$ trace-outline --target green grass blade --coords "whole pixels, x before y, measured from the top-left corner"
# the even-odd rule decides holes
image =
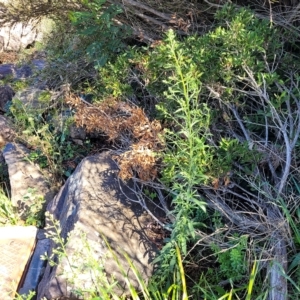
[[[183,266],[181,257],[180,250],[177,244],[176,247],[176,251],[178,263],[179,268],[180,272],[181,282],[183,292],[182,299],[183,300],[187,300],[188,298],[187,288],[186,285],[185,272]]]
[[[247,293],[246,300],[251,300],[251,297],[252,293],[255,280],[257,273],[258,268],[256,259],[254,262],[250,276],[250,278],[247,289]]]

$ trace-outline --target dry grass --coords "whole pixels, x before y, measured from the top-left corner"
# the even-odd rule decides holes
[[[136,176],[144,181],[154,180],[158,176],[157,157],[156,153],[163,149],[162,134],[162,127],[159,121],[155,120],[151,122],[142,109],[131,104],[112,98],[108,98],[96,106],[85,102],[77,96],[70,94],[67,99],[67,103],[76,109],[75,122],[77,126],[85,127],[88,132],[99,131],[103,133],[107,136],[109,141],[117,143],[119,147],[126,150],[114,157],[118,163],[120,168],[119,177],[124,180],[132,178]]]

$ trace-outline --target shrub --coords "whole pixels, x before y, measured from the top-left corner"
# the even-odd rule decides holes
[[[106,0],[98,0],[90,1],[84,0],[83,3],[87,10],[88,11],[76,11],[70,12],[69,16],[72,24],[75,28],[76,32],[85,40],[86,48],[86,54],[98,67],[102,67],[106,63],[108,59],[112,57],[117,53],[121,51],[125,46],[121,41],[126,37],[128,29],[124,26],[118,26],[113,22],[114,18],[122,12],[120,6],[113,4],[108,4],[107,6]]]

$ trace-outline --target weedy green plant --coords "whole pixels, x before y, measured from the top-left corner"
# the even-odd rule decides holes
[[[13,206],[11,201],[7,195],[1,187],[0,190],[0,226],[11,225],[17,225],[20,219],[17,213],[15,208]]]
[[[63,105],[58,103],[54,108],[51,108],[51,95],[46,91],[41,93],[37,101],[40,103],[42,108],[35,108],[25,104],[15,97],[10,108],[10,113],[18,130],[19,137],[17,137],[32,149],[25,158],[36,163],[42,168],[47,168],[54,175],[54,179],[58,180],[63,176],[69,177],[74,169],[74,164],[76,165],[83,156],[84,153],[88,152],[90,148],[90,144],[88,140],[81,145],[77,145],[71,142],[69,138],[69,129],[73,121],[72,116],[64,117],[64,109]],[[71,167],[66,163],[71,160],[73,162]]]
[[[11,107],[10,106],[10,111],[14,119],[15,124],[17,125],[21,136],[27,143],[27,144],[32,146],[36,150],[28,156],[28,159],[31,159],[36,162],[41,163],[42,167],[48,166],[54,159],[55,155],[57,155],[53,146],[54,137],[49,128],[49,124],[45,122],[45,121],[42,115],[43,111],[36,111],[31,108],[27,108],[23,102],[15,98]]]
[[[220,265],[219,270],[220,275],[225,279],[230,279],[233,283],[237,281],[246,276],[247,269],[246,256],[247,242],[248,236],[242,236],[240,237],[236,237],[229,241],[228,246],[230,247],[227,249],[222,249],[217,245],[211,245],[211,247],[217,257],[217,261]]]
[[[11,199],[7,196],[8,192],[5,193],[1,187],[0,190],[0,226],[23,224],[27,226],[32,225],[41,228],[44,224],[44,206],[45,200],[43,197],[36,194],[36,190],[29,188],[25,196],[24,194],[23,200],[25,204],[26,208],[22,211],[17,211],[17,208],[12,205]],[[26,205],[26,200],[30,200],[31,205]]]
[[[81,89],[81,86],[87,83],[94,83],[97,78],[95,68],[99,68],[106,64],[109,60],[113,60],[117,55],[125,49],[124,39],[130,34],[130,30],[124,25],[120,25],[115,22],[115,18],[122,12],[121,6],[114,4],[104,0],[97,0],[89,1],[83,0],[78,6],[78,10],[74,9],[69,10],[68,15],[68,19],[59,20],[54,28],[45,40],[45,50],[47,54],[49,63],[42,71],[42,77],[48,86],[54,88],[62,84],[69,83],[74,89]]]
[[[133,95],[133,91],[131,82],[133,78],[131,78],[130,73],[131,66],[130,61],[131,59],[138,60],[137,56],[138,52],[133,49],[129,49],[124,52],[119,54],[114,58],[113,62],[109,62],[101,68],[98,69],[99,77],[96,87],[99,91],[100,95],[104,96],[123,97],[129,97]]]
[[[23,295],[17,294],[14,299],[15,300],[30,300],[35,299],[36,295],[37,294],[33,291],[31,291],[27,294]]]
[[[27,88],[28,88],[28,87],[30,83],[30,81],[25,79],[21,79],[23,80],[14,80],[10,82],[10,83],[12,87],[15,92],[21,91]]]
[[[171,258],[171,263],[168,269],[173,273],[172,266],[176,265],[175,261],[176,256],[173,242],[176,241],[185,256],[187,252],[187,244],[189,240],[195,238],[195,224],[193,216],[198,209],[205,210],[206,206],[194,187],[195,185],[208,182],[209,176],[207,175],[209,166],[212,162],[213,155],[206,141],[210,134],[208,130],[211,120],[211,115],[210,110],[205,103],[198,105],[198,99],[201,88],[201,72],[197,72],[197,65],[193,64],[192,58],[184,56],[181,48],[176,39],[173,31],[169,31],[164,45],[158,50],[169,59],[164,68],[171,73],[163,82],[168,85],[168,89],[164,94],[166,101],[157,107],[158,109],[165,118],[173,121],[173,130],[167,130],[165,135],[168,145],[168,149],[163,155],[164,168],[162,172],[164,183],[169,186],[172,192],[172,202],[176,219],[173,225],[170,242],[167,242],[162,251],[160,257],[155,260],[165,267],[167,266],[159,260],[163,257],[166,262]],[[191,67],[187,70],[185,67],[187,63]]]
[[[199,228],[199,224],[195,220],[195,211],[206,209],[206,203],[198,192],[198,186],[211,184],[217,178],[225,176],[230,170],[234,161],[239,160],[244,164],[248,164],[253,157],[246,144],[240,144],[236,139],[221,139],[218,145],[211,145],[212,136],[211,127],[216,115],[203,98],[205,94],[205,85],[201,82],[206,80],[205,76],[194,52],[193,43],[202,45],[195,37],[188,43],[182,43],[176,40],[175,33],[169,30],[166,40],[150,56],[149,68],[163,69],[167,75],[160,85],[166,87],[163,96],[164,100],[157,105],[159,116],[169,122],[169,129],[165,130],[165,136],[168,146],[162,156],[164,165],[162,172],[162,181],[171,189],[173,210],[176,217],[172,230],[170,241],[164,246],[160,257],[156,261],[163,265],[163,270],[168,266],[160,260],[163,256],[166,262],[172,257],[171,262],[175,259],[175,251],[172,247],[172,241],[176,241],[184,255],[186,255],[188,242],[195,239],[195,225]],[[198,52],[200,57],[205,55],[200,48]],[[167,269],[172,270],[172,262]]]
[[[26,225],[32,225],[41,228],[44,226],[44,222],[45,200],[43,196],[37,194],[37,190],[34,188],[28,188],[27,192],[23,197],[23,201],[26,207],[26,209],[22,212],[20,212],[20,215],[22,215],[22,219],[24,219]],[[26,201],[30,201],[31,205],[26,205]]]

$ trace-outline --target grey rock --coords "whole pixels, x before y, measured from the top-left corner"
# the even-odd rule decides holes
[[[17,69],[15,65],[13,64],[4,64],[0,65],[0,79],[3,79],[10,76],[13,77],[17,76],[16,75],[16,69]]]
[[[14,138],[16,134],[10,121],[5,117],[1,115],[0,116],[0,149],[6,145],[6,143],[13,141]]]
[[[61,111],[56,115],[52,116],[51,121],[51,125],[52,123],[56,131],[60,133],[67,129],[67,131],[72,141],[78,144],[83,145],[83,141],[86,139],[87,135],[86,130],[82,127],[78,126],[73,122],[75,121],[69,122],[68,119],[70,118],[74,115],[73,111],[69,109],[65,109]]]
[[[15,93],[11,87],[7,85],[3,85],[5,86],[0,86],[0,111],[7,112],[7,106],[8,102],[10,102],[15,94]]]
[[[19,67],[15,67],[14,78],[17,79],[24,79],[29,77],[33,75],[33,72],[40,71],[45,68],[46,64],[46,62],[42,59],[33,59],[27,64],[22,65]]]
[[[8,63],[10,64],[4,64],[0,65],[0,79],[5,79],[3,78],[11,77],[11,80],[18,79],[23,79],[28,77],[32,75],[32,72],[30,66],[26,65],[25,66],[17,67],[16,65],[12,64]]]
[[[45,68],[46,64],[45,60],[41,59],[34,59],[32,60],[31,61],[30,66],[31,66],[33,70],[38,71],[39,71]]]
[[[151,276],[152,270],[151,260],[153,259],[156,250],[153,244],[148,240],[144,230],[151,218],[144,213],[139,205],[127,199],[137,199],[127,186],[118,184],[117,177],[118,170],[108,151],[100,154],[85,158],[69,178],[56,197],[49,204],[47,209],[60,224],[62,238],[67,239],[66,250],[68,259],[64,258],[60,261],[58,266],[46,266],[45,272],[38,289],[38,299],[45,297],[49,299],[65,296],[74,296],[72,291],[76,288],[90,289],[93,285],[93,280],[90,269],[86,267],[80,270],[82,265],[87,264],[90,256],[100,264],[102,260],[108,279],[112,274],[119,283],[119,287],[114,291],[120,294],[128,292],[126,288],[123,275],[113,258],[108,255],[107,247],[103,240],[104,235],[120,262],[133,285],[138,287],[137,281],[123,255],[123,251],[127,253],[145,281]],[[71,283],[66,279],[68,275],[73,275],[69,262],[81,273]],[[86,248],[81,234],[85,234],[90,250]],[[52,242],[51,249],[47,255],[51,255],[56,245]]]
[[[37,113],[42,113],[48,109],[50,104],[51,104],[51,92],[36,88],[32,87],[26,89],[16,93],[16,94],[13,98],[12,102],[17,101],[21,101],[21,102],[28,113],[29,113],[33,112],[36,116]],[[44,96],[47,95],[47,97]]]
[[[5,79],[3,78],[11,77],[11,80],[16,80],[25,79],[31,76],[32,76],[33,72],[42,70],[45,66],[46,64],[44,60],[38,59],[33,59],[29,64],[25,64],[20,66],[16,66],[16,65],[10,63],[6,64],[1,64],[0,67],[0,79]]]
[[[49,251],[50,244],[50,240],[46,238],[37,241],[33,255],[32,255],[30,263],[24,280],[23,283],[18,292],[18,294],[23,295],[28,295],[30,291],[36,291],[40,279],[43,274],[44,268],[45,270],[46,261],[40,259],[41,255],[43,255],[48,251]]]
[[[82,140],[82,141],[86,139],[86,132],[84,128],[82,127],[76,126],[75,124],[71,124],[69,129],[70,133],[70,137],[74,140]]]
[[[0,36],[0,52],[4,51],[5,41],[4,42],[4,37],[2,36]]]
[[[38,240],[42,240],[47,238],[46,235],[46,230],[42,229],[39,229],[37,234],[37,238]]]
[[[27,148],[20,144],[14,143],[9,143],[4,147],[3,153],[8,169],[11,188],[11,200],[13,205],[18,208],[19,214],[24,215],[30,208],[30,206],[36,203],[38,197],[44,197],[47,204],[54,196],[49,187],[47,180],[40,170],[38,166],[25,159],[29,152]]]
[[[12,25],[8,25],[0,27],[0,45],[2,46],[2,50],[18,51],[27,47],[31,45],[36,41],[40,41],[43,35],[40,26],[36,26],[33,22],[29,22],[25,24],[19,22]]]
[[[16,68],[15,73],[15,78],[18,79],[24,79],[30,77],[32,74],[32,70],[30,66],[28,65],[24,65],[18,68]]]

